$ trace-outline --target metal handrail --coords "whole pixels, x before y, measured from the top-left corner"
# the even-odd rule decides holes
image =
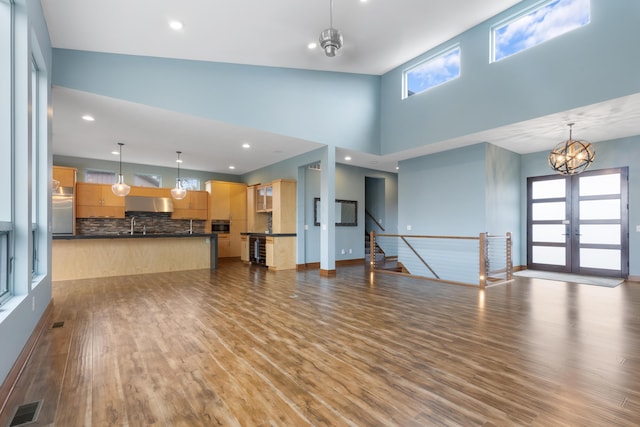
[[[375,237],[384,237],[397,238],[403,242],[429,271],[435,277],[427,279],[442,282],[469,285],[474,285],[471,283],[463,283],[458,281],[446,280],[442,279],[441,275],[438,275],[430,264],[407,239],[433,239],[466,240],[478,241],[479,264],[478,279],[477,285],[480,289],[484,289],[489,282],[493,285],[512,280],[512,248],[511,233],[509,232],[504,235],[489,235],[489,233],[481,233],[477,236],[444,236],[422,235],[380,234],[370,231],[370,246],[379,245]],[[504,240],[504,259],[498,258],[490,258],[489,242],[493,242],[492,246]],[[370,252],[370,270],[375,271],[388,272],[388,269],[376,269],[376,260],[374,252]],[[403,267],[403,272],[395,272],[398,274],[403,274],[413,276]],[[491,268],[497,264],[500,268],[495,269]]]

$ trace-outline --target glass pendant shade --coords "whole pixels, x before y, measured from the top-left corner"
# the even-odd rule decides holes
[[[173,198],[177,200],[181,200],[185,198],[187,194],[187,190],[183,188],[182,182],[180,178],[180,163],[182,162],[180,158],[181,151],[176,151],[177,154],[178,172],[176,180],[176,186],[171,189],[171,194]]]
[[[175,187],[171,189],[171,194],[173,198],[177,200],[181,200],[185,198],[187,193],[187,190],[182,187],[182,185],[181,181],[178,177],[176,180],[176,185]]]
[[[122,172],[122,147],[125,143],[118,143],[119,147],[119,173],[117,182],[112,185],[112,192],[117,196],[123,197],[129,194],[130,190],[130,186],[124,182],[124,178]]]
[[[118,181],[114,184],[112,186],[112,191],[116,196],[120,196],[123,197],[129,194],[130,190],[130,186],[125,183],[124,179],[122,174],[118,174]]]

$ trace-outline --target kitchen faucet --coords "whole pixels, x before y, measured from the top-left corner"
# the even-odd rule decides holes
[[[134,234],[135,218],[136,217],[132,216],[130,222],[130,234],[132,235]]]
[[[189,234],[193,234],[193,229],[192,225],[193,225],[192,221],[194,220],[190,219],[189,232]]]

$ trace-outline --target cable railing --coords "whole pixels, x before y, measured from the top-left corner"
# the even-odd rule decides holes
[[[384,256],[371,252],[368,257],[371,271],[392,272],[441,282],[477,286],[483,289],[488,286],[499,284],[512,279],[512,249],[511,232],[504,235],[491,235],[487,233],[481,233],[477,236],[442,236],[379,234],[372,231],[369,235],[370,244],[380,246],[384,252]]]

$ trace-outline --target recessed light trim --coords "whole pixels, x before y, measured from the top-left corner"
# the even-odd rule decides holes
[[[82,118],[83,120],[92,122],[96,120],[95,119],[93,116],[89,115],[83,115]]]
[[[243,143],[242,146],[242,148],[247,149],[251,147],[252,146],[248,143]]]
[[[170,28],[176,31],[182,30],[184,27],[183,23],[181,21],[173,20],[174,21],[170,21],[169,24]]]
[[[350,161],[353,159],[349,156],[345,156],[344,159],[346,161]]]
[[[231,165],[230,164],[229,169],[234,170],[235,168],[235,166]]]
[[[315,49],[317,47],[317,43],[315,42],[310,42],[309,44],[308,42],[307,48],[311,50]]]

